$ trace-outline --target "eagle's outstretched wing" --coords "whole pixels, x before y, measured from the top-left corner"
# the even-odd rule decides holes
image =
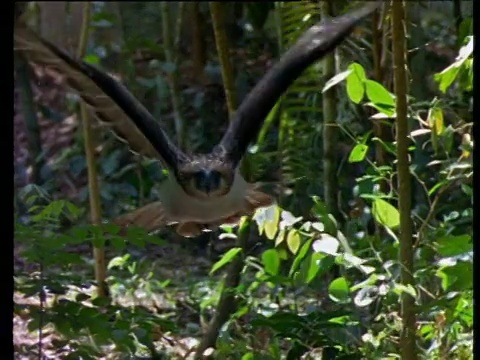
[[[258,190],[255,184],[247,183],[239,173],[237,166],[251,141],[255,139],[267,115],[278,99],[292,83],[310,65],[330,52],[344,40],[358,23],[373,12],[382,2],[377,1],[338,18],[334,18],[310,28],[265,76],[261,79],[238,109],[227,131],[220,142],[210,154],[188,157],[173,144],[151,115],[119,82],[92,66],[72,58],[25,27],[16,25],[14,32],[14,43],[31,61],[54,68],[66,77],[67,82],[93,109],[99,118],[110,125],[113,131],[127,140],[133,150],[147,156],[160,158],[165,165],[174,171],[175,177],[163,182],[161,200],[122,217],[117,223],[135,223],[154,228],[173,223],[178,224],[177,231],[184,235],[194,235],[204,228],[212,229],[225,222],[235,222],[242,216],[252,214],[257,208],[267,206],[273,201],[272,197]]]
[[[324,57],[343,41],[351,32],[358,23],[371,14],[380,6],[381,1],[369,2],[369,3],[361,8],[339,17],[329,19],[312,27],[305,33],[299,39],[264,76],[250,92],[237,110],[229,127],[218,145],[213,149],[212,153],[222,155],[235,166],[240,162],[250,142],[255,140],[261,128],[265,118],[280,97],[308,66]]]
[[[46,66],[55,70],[66,77],[67,84],[76,91],[87,104],[91,106],[96,115],[101,122],[109,126],[118,137],[127,142],[133,151],[145,156],[159,159],[163,165],[172,170],[176,170],[179,163],[187,160],[187,156],[171,142],[167,135],[149,112],[121,83],[102,71],[82,61],[76,60],[52,44],[38,36],[20,22],[16,22],[14,30],[14,44],[15,50],[20,51],[30,61]]]

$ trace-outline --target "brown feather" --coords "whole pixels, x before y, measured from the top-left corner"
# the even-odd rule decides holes
[[[72,58],[65,60],[66,54],[41,38],[20,23],[15,25],[14,34],[14,47],[16,51],[21,51],[28,60],[53,70],[65,76],[67,84],[76,91],[91,108],[102,125],[110,129],[122,141],[127,143],[132,151],[147,157],[161,160],[164,167],[169,165],[152,144],[119,105],[114,101],[86,74],[81,69],[80,63]],[[178,151],[168,141],[163,145],[174,159],[182,155],[174,153]],[[146,109],[137,101],[135,101],[136,111],[150,115]],[[133,97],[118,81],[117,87],[124,89],[124,96]],[[167,137],[163,133],[158,135]],[[76,67],[71,64],[80,64]],[[157,129],[157,133],[162,131]]]
[[[122,228],[127,228],[130,226],[137,226],[142,227],[148,232],[152,232],[157,230],[164,226],[168,225],[163,208],[161,202],[157,201],[144,206],[137,209],[131,212],[118,217],[112,221],[114,224],[118,225]]]
[[[183,237],[194,237],[198,236],[202,233],[203,227],[199,224],[198,224],[190,222],[186,223],[177,224],[176,229],[177,234]]]
[[[192,156],[189,162],[184,163],[179,166],[178,170],[180,174],[186,174],[195,173],[202,170],[206,169],[210,169],[215,170],[219,172],[225,176],[230,176],[232,179],[234,174],[234,169],[231,163],[227,161],[223,158],[210,154],[206,154],[202,155],[198,155]]]
[[[311,27],[284,53],[276,64],[270,68],[247,95],[241,104],[236,110],[222,139],[213,152],[217,151],[223,154],[236,166],[244,155],[250,143],[255,140],[263,125],[265,119],[280,97],[287,89],[309,66],[318,61],[331,52],[346,39],[358,24],[375,11],[384,2],[380,1],[371,2],[367,1],[365,5],[338,17],[327,19]]]
[[[263,184],[261,183],[257,183],[253,184],[250,184],[250,186],[246,193],[245,198],[245,209],[246,215],[251,216],[258,209],[263,207],[267,207],[273,205],[276,201],[275,197],[265,192],[260,190]]]
[[[183,236],[195,236],[205,229],[214,229],[226,222],[238,222],[243,215],[251,215],[259,208],[275,204],[275,198],[260,189],[261,184],[249,184],[237,172],[237,166],[251,141],[256,137],[267,115],[278,99],[296,78],[310,65],[332,51],[347,37],[358,23],[372,13],[382,2],[377,2],[312,27],[285,53],[277,64],[269,70],[241,104],[222,139],[210,154],[190,158],[175,147],[145,108],[123,87],[88,64],[74,60],[27,29],[15,26],[14,37],[15,47],[23,52],[30,60],[53,68],[66,76],[68,84],[78,92],[85,102],[92,106],[100,119],[108,122],[110,127],[130,144],[133,150],[145,156],[160,158],[164,164],[172,169],[176,179],[169,178],[172,182],[166,183],[163,201],[150,204],[118,218],[113,222],[125,226],[134,225],[144,227],[148,232],[173,222],[177,223],[177,232]],[[215,194],[206,194],[198,189],[193,177],[196,172],[207,169],[215,170],[221,173],[223,182]]]

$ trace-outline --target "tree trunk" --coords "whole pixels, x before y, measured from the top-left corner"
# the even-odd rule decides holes
[[[414,286],[413,267],[413,249],[411,207],[411,177],[409,169],[409,155],[408,151],[409,143],[409,134],[407,112],[407,84],[405,30],[405,3],[401,1],[392,1],[392,36],[394,75],[394,87],[396,98],[396,136],[398,157],[397,162],[399,207],[400,217],[400,246],[399,255],[401,266],[401,281],[404,286]],[[415,298],[406,292],[401,293],[401,314],[403,326],[400,338],[400,352],[403,360],[417,360]]]
[[[101,225],[101,204],[95,155],[95,144],[93,139],[93,135],[91,119],[91,115],[88,110],[85,103],[81,100],[80,107],[80,118],[83,125],[85,150],[87,162],[88,176],[88,182],[91,223],[94,225]],[[106,277],[106,269],[105,252],[104,247],[98,247],[94,246],[95,272],[95,278],[97,285],[97,293],[99,297],[104,297],[108,296],[108,288],[105,281]],[[77,52],[77,57],[81,58],[85,55],[88,38],[88,32],[90,17],[90,1],[83,4],[83,18]]]
[[[189,4],[190,8],[189,14],[191,21],[191,32],[192,50],[193,72],[195,80],[200,84],[204,83],[204,70],[207,60],[206,47],[204,31],[203,25],[204,21],[203,17],[199,9],[199,2],[192,2]]]
[[[241,274],[244,264],[244,255],[250,231],[250,220],[244,216],[237,237],[237,246],[243,249],[242,253],[238,255],[230,264],[224,283],[221,296],[216,308],[216,312],[203,335],[201,341],[196,350],[195,355],[195,359],[200,359],[204,358],[204,352],[209,348],[214,348],[221,328],[237,308],[237,299],[234,289],[239,285],[241,278]],[[224,12],[223,3],[217,2],[209,2],[210,6],[217,50],[219,56],[221,68],[229,115],[229,119],[231,119],[236,108],[236,101],[234,91],[234,77],[230,60],[228,42],[225,31],[224,20]]]
[[[186,142],[184,120],[182,114],[182,102],[180,90],[178,64],[177,60],[178,44],[179,32],[181,28],[181,24],[184,6],[184,2],[179,2],[179,13],[177,17],[178,21],[176,24],[171,24],[170,6],[172,6],[172,3],[166,2],[162,2],[162,18],[163,38],[165,54],[165,58],[168,63],[172,64],[174,68],[169,75],[169,84],[174,115],[174,122],[178,146],[185,148]],[[173,27],[177,32],[171,32],[172,25],[176,25]]]
[[[32,183],[39,184],[41,180],[40,177],[40,171],[44,163],[42,155],[41,133],[36,112],[36,108],[33,96],[30,80],[30,75],[31,69],[22,54],[15,54],[15,62],[16,74],[20,91],[22,108],[26,129],[29,164],[32,169],[30,180]]]
[[[337,219],[341,216],[338,208],[337,195],[337,155],[338,151],[337,144],[338,132],[337,121],[337,110],[336,87],[332,87],[323,94],[323,147],[324,185],[324,198],[328,211]],[[324,57],[323,64],[323,68],[324,84],[335,75],[336,64],[335,59],[335,50]],[[333,17],[331,0],[321,2],[320,5],[323,18],[329,17]]]

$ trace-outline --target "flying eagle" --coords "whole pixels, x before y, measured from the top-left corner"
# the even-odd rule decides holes
[[[16,22],[14,30],[14,45],[16,51],[21,51],[28,60],[55,70],[65,76],[67,84],[81,96],[102,123],[106,123],[116,135],[128,143],[132,151],[147,157],[159,159],[164,168],[168,169],[168,176],[159,186],[159,200],[120,217],[115,222],[121,225],[136,224],[152,231],[166,225],[177,224],[176,231],[183,236],[196,236],[203,230],[212,230],[223,224],[236,224],[242,216],[253,214],[256,209],[275,203],[275,198],[261,190],[259,183],[249,183],[240,175],[239,164],[250,143],[256,139],[264,120],[279,98],[291,84],[309,66],[333,50],[351,33],[357,24],[375,11],[381,2],[377,1],[339,17],[329,19],[310,27],[264,76],[247,96],[235,113],[226,132],[218,144],[207,154],[186,154],[174,144],[151,114],[120,82],[94,66],[72,57],[28,28],[20,21]]]

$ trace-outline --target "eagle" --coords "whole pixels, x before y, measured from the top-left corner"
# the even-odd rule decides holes
[[[152,115],[118,80],[96,67],[72,56],[38,35],[19,20],[14,25],[14,50],[20,52],[30,61],[49,68],[63,75],[68,86],[74,90],[92,110],[100,122],[105,124],[121,139],[127,142],[132,151],[146,157],[158,159],[168,174],[158,187],[159,200],[114,219],[114,223],[124,226],[132,224],[143,227],[149,232],[168,225],[176,225],[176,232],[183,237],[197,236],[203,231],[213,230],[224,224],[237,224],[242,216],[251,216],[258,208],[267,207],[275,203],[275,197],[263,191],[260,183],[251,183],[245,180],[240,171],[240,163],[251,142],[255,141],[265,119],[279,98],[306,68],[332,51],[353,31],[356,25],[374,12],[382,2],[375,1],[341,16],[327,19],[309,28],[263,77],[249,93],[235,112],[225,133],[218,144],[208,154],[187,154],[175,145]]]

